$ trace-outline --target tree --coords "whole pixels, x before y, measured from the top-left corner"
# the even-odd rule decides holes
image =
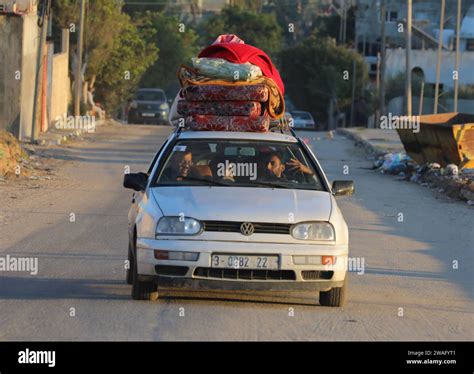
[[[283,46],[283,42],[282,35],[283,31],[281,27],[278,23],[274,13],[264,14],[257,14],[247,9],[236,6],[230,6],[223,9],[221,14],[212,16],[200,26],[200,39],[201,45],[206,46],[210,44],[221,34],[236,34],[247,43],[255,46],[263,50],[275,59]]]
[[[176,74],[180,65],[187,62],[198,53],[197,35],[193,30],[187,27],[182,28],[177,18],[160,13],[153,12],[142,16],[142,21],[141,26],[153,27],[157,33],[153,35],[143,35],[147,42],[156,46],[159,50],[159,54],[160,58],[152,65],[143,77],[141,84],[142,87],[159,87],[164,89],[170,95],[175,95],[179,87],[179,83]]]
[[[154,44],[146,42],[145,29],[140,32],[135,24],[131,22],[126,22],[121,32],[114,45],[114,50],[110,55],[106,64],[101,71],[98,76],[97,92],[99,100],[103,100],[104,105],[111,110],[117,109],[120,104],[134,93],[144,73],[157,61],[158,55],[158,49]],[[147,38],[154,33],[154,29],[147,28],[146,32]]]
[[[110,111],[115,110],[120,101],[126,98],[137,85],[147,68],[157,60],[157,49],[153,43],[148,42],[157,32],[148,24],[139,28],[132,20],[130,16],[122,11],[123,1],[119,0],[95,0],[88,2],[84,34],[84,77],[86,81],[96,81],[98,98],[106,107]],[[67,28],[72,31],[71,38],[73,43],[77,44],[75,24],[78,25],[79,9],[78,0],[56,0],[54,4],[53,13],[55,29]],[[71,67],[73,68],[77,60],[76,49],[71,47],[72,62]],[[71,71],[75,75],[75,68]],[[129,80],[127,71],[130,75]]]
[[[286,89],[293,102],[299,109],[310,111],[317,119],[326,119],[330,100],[333,98],[337,100],[338,109],[342,111],[349,109],[351,104],[352,86],[352,75],[353,63],[355,59],[357,72],[356,92],[361,92],[362,81],[367,82],[367,68],[362,57],[353,51],[336,45],[335,40],[314,34],[294,47],[284,50],[280,57],[282,69],[281,73],[286,85]]]

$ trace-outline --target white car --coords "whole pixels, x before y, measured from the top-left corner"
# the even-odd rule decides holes
[[[326,306],[340,306],[344,303],[348,281],[347,268],[349,245],[348,228],[334,196],[353,194],[354,186],[351,181],[335,181],[331,187],[314,154],[292,131],[287,133],[215,132],[209,131],[193,132],[178,129],[170,136],[155,156],[147,173],[125,175],[124,186],[135,190],[129,216],[129,257],[130,268],[127,272],[127,282],[132,285],[132,298],[139,300],[156,300],[161,290],[211,290],[237,293],[259,291],[270,293],[298,291],[308,291],[319,295],[320,304]]]
[[[316,124],[311,114],[311,113],[303,111],[292,111],[291,114],[293,118],[293,127],[296,129],[308,129],[315,130],[316,128]]]

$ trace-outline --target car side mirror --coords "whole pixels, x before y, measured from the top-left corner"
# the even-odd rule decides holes
[[[340,180],[338,181],[334,181],[332,187],[332,191],[335,196],[349,195],[353,195],[355,190],[355,186],[353,181],[350,181]]]
[[[144,191],[146,188],[147,183],[148,179],[148,175],[145,173],[136,173],[134,174],[125,174],[124,177],[123,186],[128,189],[131,189],[135,191]]]

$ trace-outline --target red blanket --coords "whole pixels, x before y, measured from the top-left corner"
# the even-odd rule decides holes
[[[260,102],[250,101],[215,101],[211,102],[197,101],[192,101],[180,100],[178,104],[177,110],[179,114],[183,116],[199,114],[202,115],[235,116],[259,117],[262,112],[262,106]]]
[[[234,43],[217,43],[205,48],[199,55],[200,58],[206,57],[213,58],[222,58],[234,63],[244,63],[249,62],[260,67],[264,76],[272,79],[278,86],[283,97],[285,90],[284,85],[280,75],[270,58],[266,53],[259,49],[248,44]]]
[[[254,132],[267,132],[270,124],[270,119],[267,115],[251,118],[240,116],[223,116],[201,115],[195,115],[187,117],[186,121],[186,126],[195,131],[231,131]]]
[[[184,96],[189,101],[250,101],[267,102],[269,98],[268,88],[264,84],[260,85],[249,85],[231,86],[229,85],[225,86],[209,85],[189,86],[184,89]]]

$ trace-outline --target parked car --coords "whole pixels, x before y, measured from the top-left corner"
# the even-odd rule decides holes
[[[167,140],[156,154],[146,173],[129,174],[124,176],[124,187],[135,190],[128,218],[129,240],[127,282],[132,285],[132,298],[138,300],[156,300],[163,290],[263,291],[270,292],[311,291],[323,306],[342,306],[346,297],[348,277],[347,264],[349,247],[348,228],[334,196],[353,194],[354,186],[352,181],[336,181],[330,185],[317,159],[311,150],[293,131],[286,133],[265,133],[202,131],[188,131],[177,129]]]
[[[132,101],[128,110],[128,117],[127,119],[129,124],[169,124],[169,113],[170,109],[165,92],[161,89],[151,88],[139,89],[136,93],[133,101]]]
[[[296,129],[309,129],[313,130],[316,129],[316,124],[311,114],[311,113],[303,111],[294,111],[290,114],[292,114],[293,120],[293,127]]]

